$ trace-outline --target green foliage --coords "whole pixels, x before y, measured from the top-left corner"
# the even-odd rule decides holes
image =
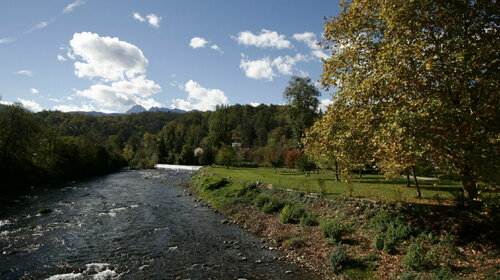
[[[292,129],[293,138],[296,142],[298,144],[305,130],[312,125],[317,116],[316,110],[319,104],[318,98],[320,94],[319,90],[315,87],[310,78],[305,78],[294,76],[290,79],[288,87],[284,90],[284,98],[289,102],[290,106],[288,115]]]
[[[305,209],[297,205],[291,204],[286,204],[281,210],[279,216],[280,221],[284,223],[290,223],[294,224],[299,222],[305,215],[306,213]]]
[[[374,247],[380,250],[383,250],[389,253],[395,253],[397,245],[401,243],[401,242],[410,238],[413,232],[413,229],[405,223],[404,218],[400,215],[396,215],[391,213],[386,210],[382,210],[377,213],[370,221],[370,226],[377,230],[377,234],[373,237],[373,243]]]
[[[200,186],[201,189],[206,190],[212,191],[226,186],[229,184],[229,180],[227,178],[216,176],[208,176],[203,178],[202,184]]]
[[[229,146],[224,146],[219,149],[219,150],[215,158],[216,163],[220,165],[223,165],[227,167],[231,166],[236,160],[236,154],[233,148]]]
[[[254,205],[255,205],[264,212],[267,213],[273,213],[281,211],[281,210],[287,203],[283,200],[276,197],[275,196],[263,193],[261,193],[255,197],[254,201]]]
[[[306,155],[302,154],[303,155],[298,156],[295,162],[297,167],[300,168],[298,169],[305,172],[309,172],[314,170],[317,168],[314,162]]]
[[[299,237],[292,237],[292,238],[285,240],[285,246],[289,248],[300,248],[304,246],[305,244],[303,238]]]
[[[312,128],[304,141],[306,153],[319,155],[325,152],[340,162],[343,167],[365,164],[374,158],[387,174],[396,175],[425,159],[430,159],[435,167],[458,174],[466,197],[471,201],[478,196],[477,182],[482,181],[497,180],[500,163],[499,132],[500,98],[498,68],[500,37],[498,33],[498,1],[456,1],[354,0],[342,1],[343,11],[326,22],[324,47],[333,50],[331,57],[325,60],[321,83],[327,88],[339,88],[327,113]]]
[[[427,269],[432,265],[429,260],[426,256],[426,250],[424,246],[420,240],[415,239],[407,248],[407,252],[403,259],[403,263],[410,269],[419,271]]]
[[[316,226],[319,224],[317,215],[312,214],[310,213],[306,213],[305,215],[301,217],[300,222],[301,225],[304,226]]]
[[[329,260],[330,269],[335,273],[338,273],[348,265],[350,261],[350,259],[348,255],[348,248],[343,245],[339,243],[337,243],[333,245],[333,249],[330,255]]]
[[[0,175],[4,180],[0,193],[15,191],[31,186],[85,178],[91,176],[99,175],[118,170],[126,165],[121,146],[123,138],[117,135],[106,134],[106,131],[99,131],[96,127],[102,128],[107,125],[111,127],[112,120],[105,120],[95,117],[85,117],[57,112],[43,112],[35,114],[26,110],[19,104],[13,105],[0,105]],[[82,122],[88,127],[87,131],[80,129]]]
[[[404,272],[399,275],[399,279],[402,280],[419,280],[421,279],[418,274],[414,273],[416,272],[411,272],[405,271],[407,272]]]
[[[460,278],[455,277],[452,271],[449,267],[443,267],[437,269],[432,272],[432,280],[456,280]]]
[[[337,242],[341,240],[343,236],[344,236],[353,232],[354,230],[352,225],[350,224],[344,223],[340,221],[337,219],[328,219],[320,222],[319,226],[321,234],[325,237],[327,237],[331,239],[335,242]]]

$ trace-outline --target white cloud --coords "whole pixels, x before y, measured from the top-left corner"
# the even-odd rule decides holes
[[[13,102],[6,101],[0,100],[0,104],[5,105],[13,105]]]
[[[214,44],[214,46],[213,44],[210,48],[216,51],[217,51],[222,54],[224,53],[219,46]]]
[[[318,49],[319,47],[317,44],[316,36],[314,33],[310,32],[305,32],[303,33],[297,33],[292,36],[295,40],[303,42],[307,44],[308,46],[309,47],[313,49]]]
[[[244,70],[246,76],[253,79],[259,79],[271,81],[276,74],[273,71],[270,59],[268,57],[258,60],[250,60],[244,55],[240,62],[240,68]]]
[[[318,41],[316,40],[316,36],[314,33],[310,32],[305,32],[303,33],[299,33],[293,34],[293,38],[298,41],[305,43],[311,50],[311,54],[318,58],[322,58],[325,59],[329,57],[321,48],[318,44]]]
[[[43,109],[38,103],[33,100],[27,100],[20,98],[16,99],[27,109],[34,112],[38,112],[43,110]]]
[[[140,74],[145,74],[148,62],[143,53],[139,48],[125,41],[121,41],[115,37],[102,37],[97,34],[88,32],[75,33],[70,43],[71,48],[70,52],[75,58],[80,57],[82,61],[75,62],[75,74],[79,77],[84,77],[93,78],[98,77],[104,80],[114,81],[126,78],[124,77],[132,78]]]
[[[276,48],[278,49],[291,48],[292,46],[291,42],[285,39],[285,35],[278,34],[276,31],[272,31],[264,29],[262,29],[259,35],[254,34],[250,31],[245,31],[241,32],[235,37],[233,37],[239,44],[249,46],[253,46],[265,48],[266,47]]]
[[[33,75],[33,72],[30,70],[20,70],[16,72],[13,73],[23,75],[30,77],[34,76]]]
[[[209,42],[205,39],[200,37],[193,37],[188,45],[194,49],[199,48],[204,48],[208,43]]]
[[[299,53],[295,57],[285,56],[284,57],[280,56],[273,60],[272,62],[272,66],[276,67],[279,72],[284,75],[293,75],[293,70],[296,63],[303,61],[307,61],[308,59],[307,57]]]
[[[48,98],[48,100],[54,102],[59,103],[63,101],[60,99],[52,98]]]
[[[72,12],[75,8],[81,5],[85,4],[85,0],[77,0],[73,2],[65,7],[62,12],[64,14]]]
[[[57,60],[60,61],[66,61],[67,60],[64,56],[60,55],[57,55]]]
[[[150,14],[146,16],[147,19],[149,24],[154,27],[157,28],[161,27],[160,26],[160,23],[162,19],[163,18],[154,14]]]
[[[272,60],[267,57],[261,59],[255,60],[250,60],[244,54],[240,62],[240,68],[244,70],[246,76],[253,79],[258,79],[272,81],[273,77],[277,75],[275,70],[283,75],[294,75],[295,65],[299,62],[303,61],[307,61],[311,58],[300,53],[293,57],[289,56],[280,56]]]
[[[141,13],[135,12],[133,14],[133,18],[140,21],[140,22],[144,22],[146,19],[139,14]]]
[[[320,109],[324,112],[328,111],[327,110],[329,105],[333,104],[333,103],[332,99],[321,99],[320,102],[318,109],[318,110]]]
[[[39,92],[39,90],[35,88],[32,88],[30,89],[31,93],[36,94],[40,93]]]
[[[44,28],[49,25],[49,22],[48,21],[45,21],[41,22],[37,24],[23,33],[23,34],[27,34],[32,32],[36,30]]]
[[[263,103],[254,102],[250,102],[252,103],[248,104],[254,107],[257,107]]]
[[[149,108],[154,106],[159,107],[163,105],[148,97],[161,91],[161,87],[154,82],[155,81],[147,80],[143,75],[129,80],[122,80],[114,82],[110,85],[100,84],[92,85],[89,89],[77,91],[77,95],[91,99],[100,105],[106,107],[116,106],[121,112],[136,104],[142,105],[144,107]]]
[[[143,22],[147,21],[149,25],[154,26],[152,27],[158,28],[160,27],[160,23],[162,19],[163,18],[159,16],[152,13],[147,15],[144,17],[139,13],[138,12],[134,12],[132,15],[134,19],[139,20],[137,21]]]
[[[0,40],[0,44],[7,44],[15,41],[16,40],[15,38],[7,37],[5,38],[1,38]]]
[[[172,100],[172,107],[187,111],[192,110],[197,110],[201,111],[214,110],[217,105],[225,105],[229,104],[228,99],[225,95],[223,91],[219,89],[210,89],[204,88],[196,82],[190,79],[184,86],[184,90],[188,93],[187,99],[176,99]]]
[[[96,108],[92,105],[88,104],[84,104],[80,106],[74,105],[57,105],[52,107],[52,110],[55,110],[65,112],[83,112],[96,111]]]
[[[148,62],[143,53],[139,48],[125,41],[121,41],[117,38],[106,37],[102,37],[96,34],[85,32],[83,33],[75,33],[70,43],[71,48],[68,52],[73,54],[75,58],[75,74],[79,77],[100,78],[99,82],[84,90],[75,90],[77,96],[85,97],[90,99],[95,103],[103,107],[111,107],[116,108],[120,111],[124,111],[136,104],[149,108],[155,106],[159,107],[163,105],[150,97],[162,91],[160,86],[153,81],[147,79],[145,75]],[[62,110],[63,108],[57,107]]]

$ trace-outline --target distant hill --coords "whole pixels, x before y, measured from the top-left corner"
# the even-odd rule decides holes
[[[95,116],[110,116],[123,115],[140,113],[145,112],[166,112],[181,113],[185,113],[188,111],[181,110],[176,108],[174,109],[155,107],[150,108],[149,110],[146,110],[143,106],[139,105],[135,105],[132,107],[124,113],[106,113],[94,111],[77,111],[69,112],[67,113],[76,114],[81,114]]]
[[[130,109],[125,112],[125,114],[129,114],[145,112],[147,111],[143,106],[139,105],[134,105],[134,106],[130,108]]]

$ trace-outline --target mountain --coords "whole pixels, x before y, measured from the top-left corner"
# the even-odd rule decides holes
[[[147,111],[143,106],[139,105],[134,105],[134,106],[130,108],[130,109],[125,112],[125,114],[128,114],[139,113]]]
[[[132,107],[124,113],[107,113],[92,111],[89,112],[85,111],[77,111],[69,112],[67,113],[74,114],[82,114],[94,116],[111,116],[128,114],[132,114],[146,112],[166,112],[181,113],[185,113],[188,111],[181,110],[176,108],[174,109],[156,107],[152,107],[148,110],[146,110],[143,106],[139,105],[135,105]]]
[[[186,111],[175,108],[175,109],[164,108],[156,107],[152,107],[147,111],[152,112],[167,112],[182,113],[186,113]]]

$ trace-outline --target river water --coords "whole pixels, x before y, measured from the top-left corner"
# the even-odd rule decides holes
[[[232,225],[223,223],[224,217],[214,213],[200,203],[186,191],[185,185],[193,171],[153,170],[120,172],[81,183],[74,183],[59,189],[35,190],[25,197],[2,199],[0,207],[0,279],[240,279],[316,279],[313,275],[279,259],[279,252],[267,249],[270,245]],[[52,209],[51,213],[39,214],[40,209]]]

